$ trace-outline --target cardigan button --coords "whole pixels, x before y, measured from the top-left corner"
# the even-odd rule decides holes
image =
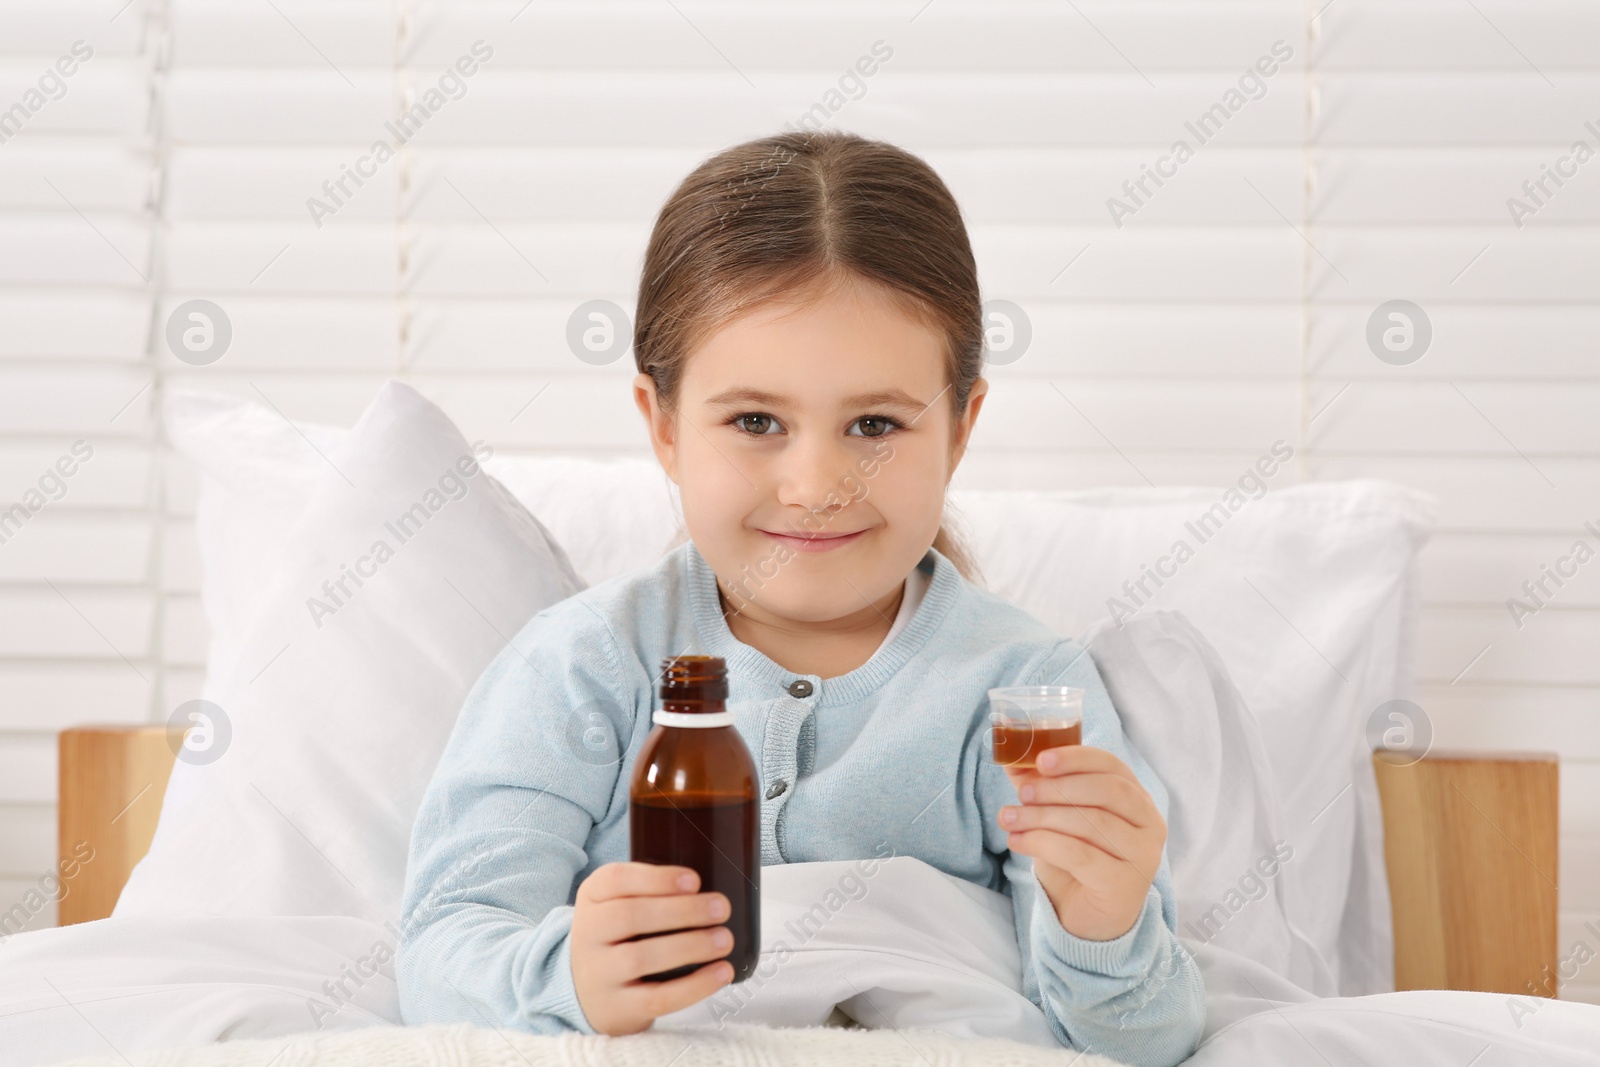
[[[811,695],[813,691],[812,683],[808,680],[803,678],[795,681],[787,687],[788,692],[793,696],[799,698],[805,698]]]
[[[768,788],[765,795],[766,799],[770,800],[775,798],[782,794],[787,788],[787,782],[780,780]]]

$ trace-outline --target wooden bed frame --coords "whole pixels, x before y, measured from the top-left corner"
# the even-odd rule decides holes
[[[1435,751],[1410,764],[1383,752],[1373,756],[1383,811],[1387,872],[1392,901],[1396,989],[1459,989],[1554,997],[1557,956],[1558,761],[1549,753]],[[64,925],[108,917],[131,870],[150,846],[178,746],[165,727],[85,726],[60,733],[59,844],[62,861],[76,860],[66,896],[60,902],[58,922]]]

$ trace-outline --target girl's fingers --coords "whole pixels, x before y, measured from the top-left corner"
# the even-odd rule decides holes
[[[1022,801],[1027,805],[1069,805],[1099,808],[1120,816],[1137,827],[1153,826],[1161,821],[1160,813],[1152,798],[1139,782],[1105,772],[1086,772],[1058,777],[1020,776],[1015,780],[1020,800],[1023,787],[1032,787],[1033,797]]]
[[[601,865],[580,883],[578,894],[580,898],[597,902],[624,897],[651,895],[671,895],[692,892],[700,888],[698,874],[693,868],[649,863],[640,861],[619,861]],[[683,884],[685,878],[689,884]]]
[[[1096,746],[1079,744],[1058,746],[1040,751],[1037,755],[1035,773],[1048,776],[1083,773],[1093,771],[1117,774],[1137,782],[1137,776],[1126,763],[1110,751]],[[1025,774],[1026,768],[1018,768]]]
[[[727,984],[732,975],[732,964],[724,960],[717,960],[681,977],[663,982],[641,982],[621,988],[620,997],[636,999],[638,1013],[652,1020],[702,1002]]]
[[[1046,830],[1034,830],[1013,835],[1012,849],[1032,857],[1037,862],[1045,862],[1066,872],[1090,889],[1103,890],[1114,887],[1125,877],[1129,863],[1079,837]]]
[[[615,944],[606,949],[605,960],[609,978],[618,985],[625,985],[649,974],[654,974],[688,964],[699,964],[722,959],[733,949],[732,933],[724,925],[713,928],[690,930],[644,938],[636,941]],[[647,987],[657,983],[642,983]]]
[[[1036,806],[1024,805],[1003,810],[1017,813],[1015,821],[1000,824],[1014,835],[1034,831],[1044,831],[1073,837],[1129,863],[1140,862],[1147,847],[1145,832],[1117,816],[1098,809],[1056,805]]]
[[[730,906],[726,896],[719,892],[667,896],[644,896],[616,898],[597,903],[593,909],[597,928],[607,931],[607,940],[613,943],[625,941],[633,937],[692,927],[710,926],[727,921],[730,915]]]

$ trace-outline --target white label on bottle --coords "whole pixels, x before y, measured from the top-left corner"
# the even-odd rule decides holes
[[[658,725],[699,728],[707,728],[734,725],[734,714],[728,710],[717,713],[690,713],[672,712],[661,709],[653,711],[652,722]]]

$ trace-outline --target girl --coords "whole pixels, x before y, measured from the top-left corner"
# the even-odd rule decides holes
[[[1165,845],[1166,791],[1127,741],[1092,660],[1075,644],[974,583],[969,555],[941,523],[945,492],[986,395],[977,273],[958,206],[925,162],[893,146],[842,133],[793,132],[736,146],[700,164],[663,206],[648,248],[637,301],[635,395],[660,463],[679,488],[686,533],[653,567],[604,582],[538,613],[492,663],[470,693],[421,806],[411,842],[397,980],[406,1022],[474,1021],[540,1032],[633,1033],[716,992],[730,977],[727,897],[700,891],[692,869],[629,862],[627,795],[633,762],[650,730],[662,657],[699,652],[727,660],[730,709],[762,775],[762,864],[908,855],[1012,898],[1025,993],[1046,1015],[1061,1044],[1141,1065],[1174,1065],[1192,1052],[1204,1022],[1202,977],[1179,941]],[[999,767],[988,750],[986,689],[1000,685],[1067,684],[1085,689],[1083,744],[1049,750],[1029,772]],[[638,978],[690,962],[704,965],[668,983]],[[599,724],[615,744],[599,754],[588,744]]]

